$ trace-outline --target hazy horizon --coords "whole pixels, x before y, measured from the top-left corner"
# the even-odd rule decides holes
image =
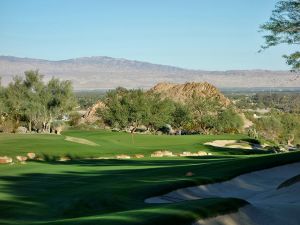
[[[21,59],[25,59],[40,60],[52,62],[58,62],[72,60],[82,59],[87,58],[85,59],[100,58],[108,58],[116,60],[122,60],[138,62],[149,64],[151,64],[161,66],[173,67],[175,68],[187,70],[215,72],[219,72],[238,71],[290,71],[290,68],[288,67],[285,69],[277,69],[279,70],[271,69],[256,68],[246,69],[248,68],[243,69],[239,69],[219,70],[205,70],[200,68],[196,69],[183,67],[174,65],[167,64],[163,64],[146,61],[136,59],[120,58],[102,55],[86,56],[77,57],[71,58],[58,59],[54,60],[45,58],[41,58],[23,57],[11,55],[0,55],[0,57],[8,57]]]
[[[224,2],[198,1],[194,0],[184,1],[141,1],[133,0],[124,2],[116,0],[108,1],[83,0],[70,1],[66,0],[40,1],[35,0],[21,1],[0,1],[0,55],[8,55],[12,56],[52,60],[58,60],[94,56],[104,56],[134,60],[189,69],[216,71],[233,70],[250,70],[254,69],[271,70],[289,70],[282,56],[295,48],[282,45],[259,53],[257,53],[264,41],[259,30],[259,26],[268,20],[277,0],[261,0],[245,1],[231,0]]]

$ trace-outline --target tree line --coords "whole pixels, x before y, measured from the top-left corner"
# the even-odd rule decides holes
[[[199,98],[195,96],[191,99],[184,103],[176,102],[171,99],[166,98],[162,98],[159,94],[151,92],[145,92],[142,90],[136,89],[128,90],[124,88],[119,88],[108,92],[103,100],[106,106],[105,108],[98,110],[98,115],[102,118],[104,123],[114,128],[123,129],[129,128],[132,133],[140,126],[146,126],[147,130],[155,133],[155,132],[164,128],[167,124],[177,130],[184,130],[190,133],[212,134],[225,133],[236,133],[240,132],[243,124],[243,120],[232,106],[225,107],[216,99]]]

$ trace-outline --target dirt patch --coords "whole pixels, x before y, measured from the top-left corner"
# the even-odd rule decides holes
[[[66,136],[65,139],[65,141],[68,141],[81,144],[92,146],[100,146],[94,142],[88,140],[83,138],[72,137],[70,136]]]

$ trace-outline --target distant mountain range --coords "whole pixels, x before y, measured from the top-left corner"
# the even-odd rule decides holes
[[[8,56],[0,56],[0,75],[2,78],[2,82],[5,86],[10,81],[14,75],[23,75],[25,70],[39,70],[41,74],[44,74],[47,80],[52,77],[56,77],[73,81],[75,89],[106,89],[121,86],[129,88],[148,88],[160,82],[166,82],[181,83],[194,81],[197,82],[208,82],[220,88],[226,88],[237,87],[241,88],[248,87],[300,87],[300,78],[298,79],[295,73],[287,71],[253,70],[210,71],[196,70],[185,69],[171,66],[161,65],[138,61],[98,56],[96,57],[87,57],[56,61],[52,61],[39,59],[23,58]]]

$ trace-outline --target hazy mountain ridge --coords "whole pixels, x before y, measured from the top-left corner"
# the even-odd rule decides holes
[[[192,70],[171,66],[162,65],[132,60],[114,58],[102,56],[86,57],[55,61],[26,58],[21,58],[10,56],[0,56],[0,75],[4,84],[8,83],[14,75],[23,75],[25,70],[38,69],[48,80],[53,76],[63,79],[68,79],[73,81],[76,89],[115,88],[113,87],[122,86],[132,88],[140,87],[144,88],[148,88],[160,82],[173,82],[177,83],[192,82],[208,82],[218,87],[300,87],[300,79],[296,79],[296,75],[288,71],[252,70],[209,71],[199,70]]]

